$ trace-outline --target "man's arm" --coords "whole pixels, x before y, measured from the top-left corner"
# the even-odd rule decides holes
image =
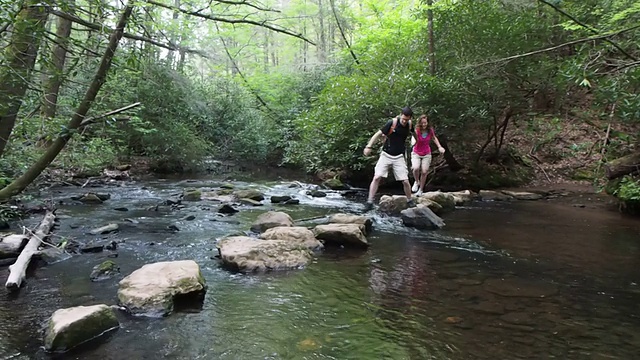
[[[380,130],[378,130],[370,139],[367,144],[363,152],[365,156],[371,155],[370,154],[373,146],[381,135],[383,135],[382,131]]]

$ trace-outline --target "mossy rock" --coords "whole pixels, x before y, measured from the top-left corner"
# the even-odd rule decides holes
[[[54,352],[65,352],[87,341],[97,337],[108,331],[119,327],[119,323],[112,309],[106,305],[102,304],[91,306],[81,306],[70,308],[57,310],[51,317],[45,332],[44,346],[47,351]]]
[[[116,263],[110,260],[106,260],[100,264],[96,265],[93,269],[90,276],[91,281],[95,281],[94,282],[108,279],[120,274],[120,269]]]
[[[330,179],[323,182],[322,185],[332,190],[345,190],[349,189],[349,187],[345,185],[342,181],[337,178],[332,178],[334,179]]]
[[[239,199],[249,199],[257,201],[261,201],[264,200],[264,195],[259,191],[255,189],[243,189],[241,190],[235,190],[234,195]]]
[[[222,189],[234,189],[235,187],[236,186],[230,183],[223,183],[225,184],[221,184],[220,187]]]
[[[182,200],[187,201],[200,201],[202,196],[201,191],[200,191],[196,189],[188,189],[183,192],[183,195]]]

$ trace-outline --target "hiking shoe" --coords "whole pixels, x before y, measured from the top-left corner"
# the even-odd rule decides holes
[[[407,201],[407,204],[408,208],[412,208],[416,206],[415,200],[411,199]]]
[[[364,210],[366,212],[373,210],[374,206],[375,205],[371,202],[367,202],[365,205]]]
[[[418,181],[415,181],[411,189],[412,192],[414,193],[418,191],[419,187]]]
[[[422,190],[418,190],[415,195],[417,197],[421,196],[423,193],[423,191]]]

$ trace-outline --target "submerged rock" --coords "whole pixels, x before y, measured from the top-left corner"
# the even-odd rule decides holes
[[[230,205],[228,204],[222,204],[218,210],[218,213],[225,214],[234,214],[238,212],[238,210],[237,210]]]
[[[117,231],[119,229],[119,225],[115,223],[113,223],[94,229],[90,231],[90,234],[95,235],[106,234]]]
[[[420,206],[418,207],[406,209],[401,212],[402,221],[406,226],[413,227],[420,229],[438,229],[444,227],[445,225],[444,221],[434,213],[428,207],[424,206]]]
[[[264,240],[284,240],[289,241],[297,245],[300,245],[312,251],[322,250],[325,246],[317,239],[315,237],[313,232],[305,227],[295,226],[291,227],[285,226],[270,228],[260,235],[260,238]]]
[[[518,200],[539,200],[545,197],[541,194],[529,192],[505,191],[507,190],[501,192],[504,194],[510,196]]]
[[[240,272],[260,272],[274,270],[284,270],[301,268],[307,265],[312,259],[312,253],[307,247],[296,241],[284,240],[262,240],[244,236],[235,236],[222,239],[218,244],[219,253],[224,265]]]
[[[257,201],[261,201],[264,200],[264,195],[259,191],[255,189],[244,189],[242,190],[236,190],[233,194],[239,199],[249,199]]]
[[[270,211],[262,214],[255,220],[251,227],[252,231],[261,233],[271,228],[279,226],[293,226],[293,221],[291,217],[286,213],[277,211]]]
[[[501,192],[489,190],[481,190],[479,193],[480,198],[484,201],[506,201],[511,200],[514,198],[512,196],[505,194]]]
[[[372,229],[373,222],[372,222],[371,218],[365,216],[350,214],[340,213],[335,214],[331,214],[327,222],[337,224],[352,224],[363,225],[365,230],[364,231],[365,236],[370,233]]]
[[[325,197],[328,195],[324,192],[319,190],[311,190],[306,193],[312,197]]]
[[[107,260],[97,265],[92,269],[90,276],[91,281],[95,282],[99,281],[106,280],[120,274],[120,269],[116,263],[110,260]]]
[[[338,179],[337,178],[333,178],[327,180],[322,183],[322,185],[332,190],[347,190],[350,188],[347,186]]]
[[[196,189],[189,189],[184,191],[182,196],[182,200],[187,201],[200,201],[202,197],[202,192]]]
[[[45,349],[50,352],[65,352],[87,341],[97,337],[111,330],[118,328],[119,324],[114,312],[109,306],[103,304],[91,306],[81,306],[57,310],[50,318],[45,332],[44,345]]]
[[[292,197],[288,195],[284,195],[282,196],[272,196],[270,199],[271,203],[281,203],[286,202],[292,199]]]
[[[365,225],[357,224],[325,224],[316,226],[313,231],[317,239],[323,240],[325,244],[349,246],[354,247],[368,247],[369,244],[364,234],[365,230]]]
[[[120,281],[118,293],[119,304],[127,308],[133,315],[164,316],[168,315],[174,310],[174,302],[176,297],[192,297],[200,300],[206,291],[205,281],[200,272],[200,268],[196,262],[191,260],[150,263],[135,271]]]
[[[259,201],[248,198],[242,198],[238,200],[240,201],[239,202],[244,205],[255,206],[262,206],[263,204]]]

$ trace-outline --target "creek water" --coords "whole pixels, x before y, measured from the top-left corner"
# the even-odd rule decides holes
[[[396,219],[377,214],[369,250],[326,249],[304,270],[246,275],[223,270],[215,256],[215,238],[246,229],[260,213],[273,209],[285,211],[296,221],[339,212],[361,212],[362,204],[333,191],[325,198],[309,198],[301,190],[280,182],[234,183],[235,187],[254,186],[268,195],[293,194],[302,201],[300,205],[277,206],[265,201],[262,207],[241,207],[239,214],[223,217],[216,213],[218,205],[207,201],[187,202],[181,211],[154,206],[187,187],[209,188],[220,184],[207,179],[195,181],[154,180],[88,190],[112,194],[111,199],[100,205],[82,205],[68,199],[89,189],[68,187],[51,189],[41,195],[58,203],[59,224],[53,241],[71,237],[81,243],[118,241],[116,262],[125,276],[148,262],[193,258],[200,266],[209,287],[201,308],[176,312],[165,318],[132,318],[120,313],[121,329],[63,356],[70,359],[555,359],[633,359],[640,355],[640,222],[608,210],[571,206],[577,202],[589,205],[592,199],[568,197],[552,200],[504,202],[474,202],[442,216],[448,225],[441,231],[422,231],[406,228]],[[88,277],[92,267],[108,258],[110,252],[75,255],[57,263],[40,266],[31,271],[26,286],[17,294],[0,293],[0,359],[50,359],[41,347],[43,325],[56,309],[78,305],[115,304],[118,278],[92,283]],[[120,223],[120,232],[101,236],[88,235],[88,230],[112,222]],[[0,278],[6,279],[7,268],[0,268]],[[35,217],[24,222],[29,225],[40,221]],[[179,232],[168,229],[169,225],[177,225]],[[113,210],[125,206],[128,212]],[[313,219],[302,222],[312,226]]]

